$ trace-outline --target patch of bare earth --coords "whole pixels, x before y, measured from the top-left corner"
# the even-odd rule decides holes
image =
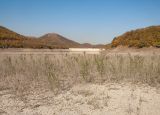
[[[44,90],[28,93],[30,94],[24,95],[22,99],[18,97],[9,89],[5,89],[0,91],[0,115],[156,115],[160,114],[160,89],[151,87],[146,85],[140,85],[140,86],[132,84],[105,83],[100,85],[98,84],[80,84],[73,87],[68,91],[65,91],[55,96],[52,91],[48,90]]]

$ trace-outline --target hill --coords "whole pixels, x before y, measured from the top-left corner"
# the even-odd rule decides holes
[[[44,48],[55,49],[66,49],[71,47],[78,48],[102,48],[105,46],[101,44],[97,45],[93,45],[88,43],[81,44],[77,42],[71,40],[65,37],[55,33],[49,33],[44,35],[40,37],[34,37],[24,36],[17,33],[4,27],[0,26],[0,48],[33,48],[40,49]]]
[[[145,47],[153,46],[154,47],[159,47],[160,45],[160,26],[152,26],[148,27],[140,29],[134,30],[127,32],[120,36],[114,38],[111,44],[112,47],[116,47],[122,45],[120,46],[136,47],[140,48]]]
[[[22,44],[24,40],[25,40],[27,39],[23,36],[4,27],[0,26],[0,47],[3,48],[14,47],[19,48],[17,47],[22,47]]]
[[[60,35],[52,33],[51,34],[47,34],[43,36],[38,38],[34,37],[30,37],[21,35],[7,28],[0,26],[0,48],[34,48],[38,49],[45,48],[54,49],[61,48],[78,47],[80,46],[80,44],[71,40],[68,39]]]
[[[51,47],[68,48],[71,47],[79,47],[80,44],[74,41],[68,39],[58,34],[54,33],[49,33],[39,38],[41,41]]]
[[[16,33],[17,32],[14,32],[4,27],[0,26],[0,40],[23,40],[25,37],[21,35]]]

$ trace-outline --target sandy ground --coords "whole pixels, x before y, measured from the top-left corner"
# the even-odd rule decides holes
[[[78,84],[73,87],[68,91],[64,91],[58,95],[54,95],[52,91],[45,89],[38,90],[36,89],[32,92],[28,93],[24,95],[18,96],[10,89],[0,89],[0,115],[160,115],[160,88],[151,87],[146,85],[135,85],[127,83],[105,83],[100,85],[98,84]],[[151,48],[147,48],[142,50],[134,49],[117,48],[115,49],[105,51],[112,54],[128,54],[130,51],[133,54],[143,54],[147,55],[153,53],[160,54],[160,49]],[[15,51],[15,49],[11,49],[5,50],[0,49],[0,54],[23,54],[23,52],[26,54],[26,50],[24,51]],[[36,51],[28,51],[29,53],[42,54],[40,50]],[[56,54],[47,50],[49,54]],[[42,52],[44,53],[44,49]]]
[[[0,115],[160,115],[160,88],[155,88],[145,85],[133,85],[124,83],[124,84],[113,83],[113,84],[109,83],[105,83],[100,85],[98,84],[80,84],[73,87],[68,91],[65,91],[55,96],[52,91],[46,90],[35,91],[21,97],[17,97],[11,89],[6,89],[0,90]]]

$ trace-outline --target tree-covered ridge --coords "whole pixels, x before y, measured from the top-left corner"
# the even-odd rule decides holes
[[[58,44],[52,45],[54,44],[49,45],[51,44],[46,43],[42,40],[38,38],[27,37],[19,34],[8,29],[4,27],[0,26],[0,48],[39,48],[37,49],[44,48],[54,49],[57,48],[67,48],[63,46],[61,46]]]
[[[153,46],[155,47],[160,45],[160,26],[152,26],[150,27],[149,27],[141,29],[134,30],[127,32],[124,34],[120,36],[114,38],[112,42],[112,47],[116,47],[120,45],[124,46],[133,47],[140,47],[138,48],[145,47]]]
[[[25,39],[25,37],[19,34],[17,34],[17,33],[10,30],[4,27],[0,26],[0,40],[21,40]]]
[[[6,48],[15,47],[16,48],[23,47],[23,45],[22,45],[24,40],[27,39],[25,37],[19,34],[17,34],[17,33],[10,30],[4,27],[0,26],[0,48]]]

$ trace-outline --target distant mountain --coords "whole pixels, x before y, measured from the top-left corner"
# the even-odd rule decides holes
[[[107,46],[103,44],[97,44],[92,46],[94,47],[92,48],[105,48]]]
[[[64,37],[54,33],[47,34],[39,38],[33,37],[24,36],[19,34],[4,27],[0,26],[0,48],[51,48],[49,49],[61,48],[78,47],[80,44],[71,40],[68,39]]]
[[[58,34],[54,33],[49,33],[39,38],[42,42],[50,46],[60,46],[62,48],[77,47],[81,46],[80,45],[80,44],[74,41],[68,39]]]
[[[49,33],[42,36],[41,37],[25,36],[19,34],[4,27],[0,26],[0,48],[39,48],[37,49],[41,48],[58,49],[66,49],[71,47],[74,48],[101,48],[105,45],[94,45],[87,43],[81,44],[79,43],[64,37],[58,34],[54,33]]]
[[[84,48],[82,47],[89,48],[93,48],[93,45],[89,43],[84,43],[79,46],[81,47]]]
[[[160,26],[152,26],[144,28],[131,31],[127,32],[120,36],[114,38],[111,44],[113,46],[111,47],[116,47],[121,45],[122,46],[135,47],[139,47],[139,48],[152,46],[155,47],[160,47]]]
[[[105,45],[101,44],[97,44],[95,45],[88,43],[84,43],[79,46],[82,48],[105,48]]]

